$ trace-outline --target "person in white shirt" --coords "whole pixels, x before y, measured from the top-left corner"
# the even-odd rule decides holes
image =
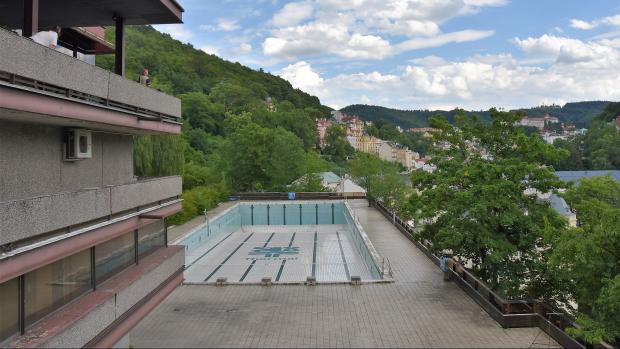
[[[62,30],[59,26],[55,26],[47,31],[41,31],[30,37],[32,40],[40,44],[50,48],[55,49],[58,47],[58,39]]]

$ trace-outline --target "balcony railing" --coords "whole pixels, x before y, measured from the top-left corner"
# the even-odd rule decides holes
[[[181,104],[179,99],[132,81],[126,79],[113,73],[38,44],[27,38],[22,37],[6,30],[0,29],[0,86],[12,87],[49,96],[86,104],[132,115],[140,120],[159,121],[178,125],[181,117]]]
[[[0,245],[5,245],[35,237],[42,234],[81,225],[101,219],[107,219],[117,214],[180,197],[182,190],[182,178],[177,176],[154,179],[123,185],[81,190],[82,191],[62,193],[15,201],[0,202]]]

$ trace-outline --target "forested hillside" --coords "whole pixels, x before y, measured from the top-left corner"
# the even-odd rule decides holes
[[[352,105],[340,110],[345,113],[359,116],[364,120],[371,121],[384,120],[404,128],[421,127],[427,127],[429,118],[440,114],[444,116],[453,124],[457,110],[448,111],[438,110],[401,110],[369,105]],[[573,123],[580,127],[585,127],[593,119],[603,111],[609,103],[605,101],[586,102],[568,103],[561,107],[556,105],[535,107],[516,110],[522,112],[531,117],[538,117],[548,114],[559,117],[562,122]],[[475,114],[482,120],[489,120],[489,113],[486,111],[467,111],[470,115]]]
[[[612,121],[620,114],[620,103],[609,103],[606,108],[586,126],[589,130],[587,134],[583,136],[579,135],[566,140],[556,140],[554,145],[570,152],[570,156],[553,164],[556,169],[561,170],[605,170],[620,169],[620,133]]]
[[[173,39],[167,34],[160,33],[150,26],[135,26],[126,28],[126,78],[137,80],[139,73],[145,68],[149,69],[155,87],[173,95],[178,95],[189,92],[200,92],[209,94],[213,88],[221,82],[225,82],[244,87],[244,91],[263,101],[268,96],[278,101],[290,101],[296,108],[314,107],[326,112],[330,109],[322,106],[318,98],[292,87],[288,81],[272,74],[253,70],[240,64],[226,61],[214,55],[207,54],[189,44],[185,44]],[[112,70],[114,59],[113,55],[97,57],[97,65]],[[113,42],[114,32],[110,27],[106,32],[107,39]]]
[[[524,112],[531,117],[539,117],[548,114],[558,117],[563,122],[573,123],[580,127],[585,127],[597,116],[602,113],[610,102],[606,101],[589,101],[585,102],[568,103],[563,106],[554,105],[550,106],[541,106],[519,110]]]
[[[386,121],[406,129],[411,128],[428,127],[429,118],[440,114],[447,118],[450,122],[453,122],[458,110],[447,111],[437,110],[433,111],[429,110],[400,110],[377,106],[356,104],[346,107],[340,110],[345,114],[356,115],[366,121],[370,121],[374,122],[379,120]],[[490,114],[486,111],[481,111],[477,112],[468,112],[468,114],[475,114],[483,120],[490,120]]]
[[[329,115],[330,109],[321,105],[318,98],[293,88],[289,82],[277,76],[223,60],[175,40],[149,26],[127,28],[126,73],[128,79],[137,80],[139,73],[145,68],[149,69],[153,87],[182,99],[183,131],[181,136],[136,137],[135,142],[135,173],[139,178],[182,174],[184,191],[184,211],[171,219],[171,223],[181,223],[214,206],[232,192],[250,190],[284,190],[288,184],[304,175],[326,170],[336,165],[316,152],[317,136],[315,128],[315,119]],[[101,68],[112,69],[114,56],[97,57],[97,63]],[[113,31],[107,30],[108,39],[113,41]]]

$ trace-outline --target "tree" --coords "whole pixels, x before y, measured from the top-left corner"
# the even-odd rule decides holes
[[[334,161],[339,162],[344,162],[346,158],[352,155],[355,151],[348,141],[346,137],[347,136],[346,131],[341,125],[333,124],[327,128],[326,133],[325,139],[326,145],[324,153],[331,156]]]
[[[570,155],[567,157],[556,161],[552,164],[556,170],[560,171],[575,170],[581,170],[585,169],[585,165],[583,160],[585,156],[583,152],[583,136],[576,136],[566,140],[560,139],[555,140],[554,145],[556,147],[568,151]]]
[[[284,190],[285,186],[289,184],[301,175],[301,169],[304,164],[305,154],[302,141],[292,133],[282,128],[277,128],[271,132],[271,142],[269,145],[269,157],[267,163],[263,164],[265,168],[266,174],[269,179],[268,185],[270,189],[279,191]]]
[[[385,161],[374,155],[365,153],[357,153],[353,159],[348,163],[349,172],[355,181],[367,190],[367,196],[372,199],[377,199],[381,201],[389,208],[400,212],[405,203],[410,191],[400,173],[398,165]]]
[[[614,125],[599,121],[593,121],[585,138],[585,150],[588,163],[590,169],[620,169],[620,134]]]
[[[183,172],[184,154],[184,150],[187,145],[184,139],[179,136],[139,136],[134,138],[134,172],[136,176],[145,178],[152,177],[158,177],[175,175],[179,175]]]
[[[511,297],[542,297],[550,299],[559,295],[549,293],[548,285],[556,282],[552,273],[540,273],[546,269],[547,249],[543,236],[549,231],[558,231],[564,229],[565,221],[545,203],[540,201],[534,192],[549,193],[561,187],[562,183],[555,175],[553,169],[543,165],[547,161],[553,161],[568,154],[545,143],[537,136],[526,136],[516,124],[521,116],[491,109],[491,123],[486,123],[462,113],[456,117],[456,126],[450,125],[445,118],[431,118],[431,126],[439,130],[434,136],[434,141],[446,145],[445,149],[435,149],[431,163],[437,168],[433,173],[413,172],[412,183],[415,192],[410,199],[410,213],[418,222],[433,221],[421,230],[422,237],[431,241],[435,252],[442,253],[449,251],[458,259],[472,264],[474,272],[493,289]]]
[[[564,278],[572,281],[572,287],[565,289],[579,305],[577,313],[578,321],[583,327],[572,331],[573,334],[583,338],[590,343],[596,343],[605,340],[612,342],[620,341],[620,282],[620,184],[608,176],[581,179],[578,186],[568,190],[565,195],[567,202],[576,213],[580,226],[562,234],[553,235],[554,246],[551,262],[555,265]]]
[[[223,132],[223,123],[225,116],[225,108],[223,104],[217,103],[213,103],[207,95],[201,93],[191,92],[180,96],[182,103],[182,113],[186,122],[188,122],[193,129],[200,129],[208,134],[217,135],[221,135]]]
[[[296,181],[290,186],[289,190],[295,192],[325,192],[329,190],[323,186],[322,179],[320,175],[316,173],[308,173],[300,178]]]
[[[306,156],[303,147],[303,142],[292,133],[282,128],[270,129],[261,126],[248,119],[249,115],[243,114],[235,116],[231,116],[227,122],[227,129],[230,134],[214,154],[217,159],[215,166],[230,182],[231,187],[235,190],[261,190],[266,189],[281,190],[294,179],[301,176]]]

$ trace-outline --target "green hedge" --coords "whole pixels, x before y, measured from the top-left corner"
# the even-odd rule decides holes
[[[182,196],[183,200],[183,211],[167,219],[170,225],[180,225],[190,220],[203,213],[205,209],[209,210],[217,206],[217,204],[226,200],[229,194],[229,192],[217,186],[205,186],[201,187],[198,187],[185,191]]]

